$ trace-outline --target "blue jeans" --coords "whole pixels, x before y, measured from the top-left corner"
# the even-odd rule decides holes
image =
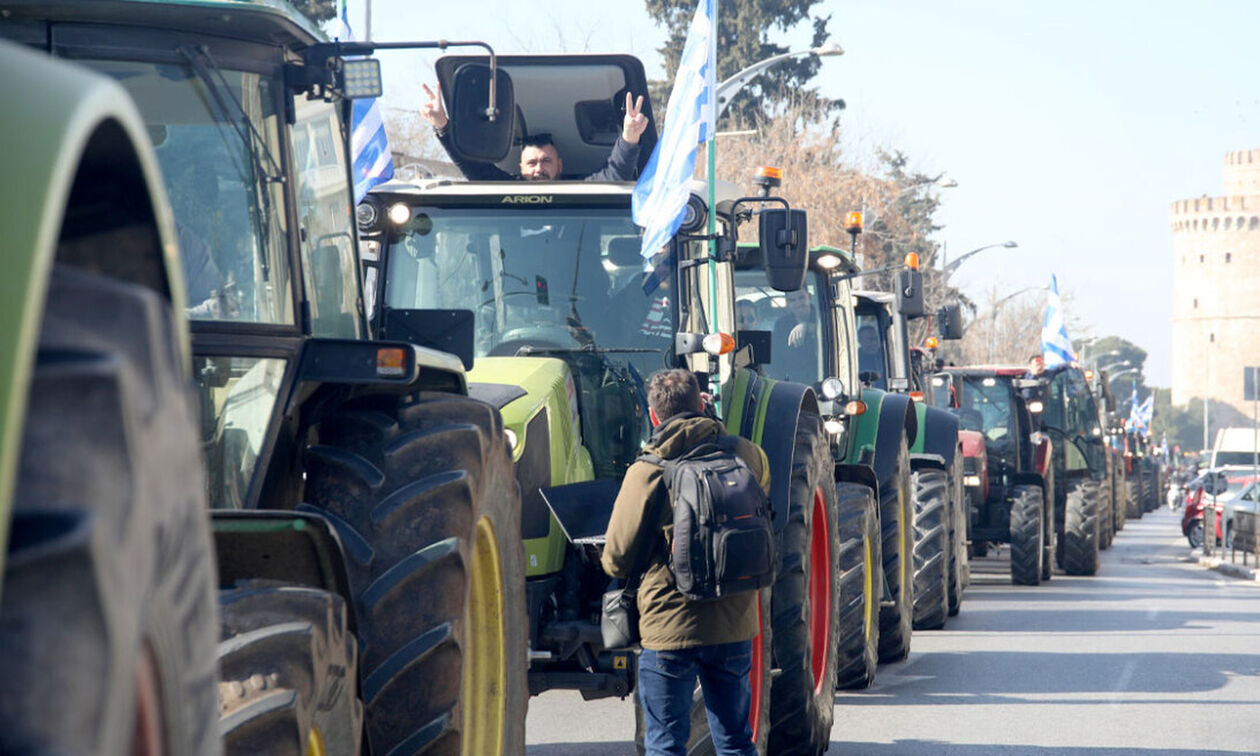
[[[751,703],[749,678],[752,656],[751,640],[666,651],[643,649],[639,657],[638,692],[645,723],[645,747],[647,756],[685,756],[690,730],[690,713],[697,676],[700,683],[713,742],[718,756],[757,756],[749,720]]]

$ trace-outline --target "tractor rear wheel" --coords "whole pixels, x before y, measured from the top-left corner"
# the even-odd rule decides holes
[[[1125,497],[1126,519],[1141,519],[1144,513],[1141,504],[1141,495],[1140,472],[1131,477],[1127,478],[1125,482]]]
[[[947,577],[948,616],[956,616],[960,611],[964,591],[967,586],[969,570],[966,545],[966,519],[969,515],[970,504],[963,484],[962,457],[961,447],[955,451],[954,461],[950,468],[949,485],[950,500],[948,536],[949,548],[949,562]]]
[[[914,588],[913,575],[913,514],[910,487],[909,454],[904,436],[900,443],[890,486],[880,490],[880,513],[882,537],[882,554],[885,583],[892,601],[881,604],[880,622],[879,659],[881,663],[894,662],[906,658],[910,651],[912,629]]]
[[[772,590],[773,653],[776,672],[771,684],[769,752],[776,754],[821,754],[829,744],[834,712],[841,590],[837,562],[841,547],[837,518],[836,488],[832,474],[833,462],[819,415],[803,411],[798,418],[790,475],[788,518],[779,535],[780,568]]]
[[[949,611],[948,592],[949,545],[949,481],[946,471],[928,468],[913,472],[911,485],[914,510],[913,530],[915,542],[913,552],[914,580],[913,630],[944,628]]]
[[[467,397],[440,393],[422,393],[403,397],[380,395],[357,398],[320,422],[306,451],[305,503],[299,509],[321,513],[333,523],[345,547],[361,652],[359,662],[370,746],[374,753],[517,753],[523,750],[527,686],[527,627],[519,497],[500,415],[489,405]]]
[[[1039,585],[1042,579],[1045,554],[1043,546],[1044,537],[1043,490],[1037,485],[1018,485],[1013,487],[1009,519],[1011,580],[1018,585]]]
[[[357,696],[357,640],[348,630],[347,607],[340,595],[307,587],[257,580],[239,582],[235,588],[221,592],[220,695],[220,729],[227,754],[359,754],[363,721],[363,707]]]
[[[0,751],[16,753],[141,753],[147,746],[178,754],[219,753],[215,680],[215,575],[193,398],[176,343],[176,321],[167,302],[146,288],[59,265],[53,272],[31,383],[25,402],[25,418],[0,612]]]
[[[854,483],[840,483],[837,487],[841,548],[839,561],[841,602],[837,672],[837,687],[841,689],[864,689],[873,682],[878,662],[879,607],[883,592],[883,574],[880,555],[881,544],[876,495],[870,488]]]
[[[1076,481],[1069,486],[1065,502],[1065,519],[1063,541],[1063,569],[1070,575],[1096,575],[1099,565],[1099,519],[1098,510],[1100,503],[1099,488],[1095,481],[1087,479]]]

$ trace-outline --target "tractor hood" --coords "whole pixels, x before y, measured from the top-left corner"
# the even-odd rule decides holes
[[[550,134],[564,163],[565,177],[582,177],[595,172],[603,166],[622,128],[627,92],[635,98],[645,97],[641,112],[649,118],[649,126],[640,139],[639,170],[643,168],[655,144],[657,131],[648,94],[647,81],[641,61],[631,55],[611,54],[577,55],[497,55],[498,69],[510,79],[515,101],[515,112],[501,115],[513,118],[513,144],[507,155],[495,165],[512,175],[518,171],[521,140],[529,135]],[[434,65],[452,120],[452,128],[459,130],[465,125],[455,121],[462,115],[450,107],[457,72],[467,64],[486,66],[490,60],[485,56],[442,56]]]

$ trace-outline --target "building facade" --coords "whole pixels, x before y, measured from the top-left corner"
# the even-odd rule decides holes
[[[1173,244],[1173,322],[1172,403],[1178,406],[1202,396],[1231,405],[1250,416],[1251,402],[1244,401],[1243,367],[1260,365],[1260,148],[1226,153],[1224,164],[1224,195],[1180,200],[1172,203],[1170,215]]]

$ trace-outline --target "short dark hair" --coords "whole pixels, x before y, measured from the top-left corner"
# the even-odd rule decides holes
[[[556,148],[551,133],[538,133],[522,137],[521,142],[522,149],[528,147],[543,148],[549,146]]]
[[[685,412],[700,412],[703,408],[699,386],[695,375],[687,369],[670,369],[656,372],[648,380],[648,405],[661,423],[675,415]]]

